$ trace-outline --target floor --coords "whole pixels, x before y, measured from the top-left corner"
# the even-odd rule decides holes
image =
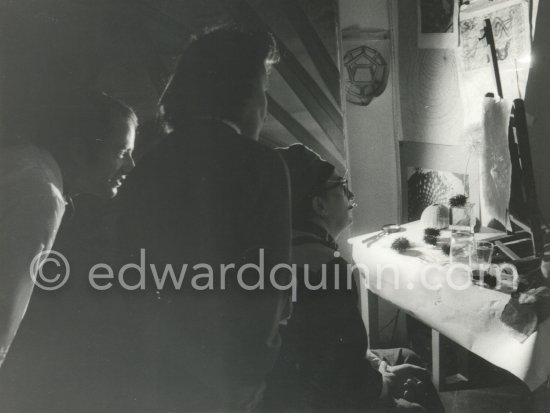
[[[441,369],[448,374],[459,373],[469,378],[469,382],[459,384],[460,390],[439,392],[447,413],[550,413],[550,386],[544,385],[531,395],[531,401],[526,401],[526,388],[520,380],[503,370],[458,346],[449,340],[444,339],[441,344],[441,350],[443,355]],[[410,346],[420,355],[423,360],[428,360],[426,367],[431,370],[431,330],[413,319],[408,318],[408,331],[413,332]]]
[[[525,403],[525,399],[521,399],[519,386],[503,386],[501,387],[485,388],[455,391],[441,392],[440,396],[447,413],[550,413],[550,389],[545,386],[533,393],[531,404]]]

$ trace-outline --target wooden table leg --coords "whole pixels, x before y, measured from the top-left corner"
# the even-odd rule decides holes
[[[432,329],[431,338],[432,336],[432,367],[433,383],[435,387],[438,391],[442,391],[444,386],[444,381],[445,377],[441,369],[441,337],[440,333],[436,330]]]
[[[380,343],[379,334],[379,321],[378,300],[378,296],[367,289],[366,300],[366,305],[364,306],[364,310],[366,314],[365,320],[368,337],[368,345],[369,349],[374,349],[379,348]]]

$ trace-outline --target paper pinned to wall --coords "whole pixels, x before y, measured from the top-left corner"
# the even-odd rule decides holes
[[[455,48],[459,46],[458,5],[458,0],[417,0],[418,14],[418,48]]]
[[[490,18],[493,31],[503,92],[503,96],[508,99],[522,98],[525,94],[530,65],[531,41],[528,1],[523,0],[508,0],[499,2],[486,2],[487,6],[481,7],[462,7],[460,13],[460,29],[461,45],[457,52],[459,65],[458,71],[464,109],[464,121],[466,129],[481,124],[482,104],[484,95],[490,91],[497,97],[497,92],[494,72],[490,56],[490,50],[485,39],[481,39],[485,25],[485,19]]]
[[[508,128],[512,105],[511,100],[489,98],[485,98],[483,102],[482,119],[482,138],[480,144],[480,207],[482,224],[486,226],[493,220],[499,221],[502,225],[511,230],[508,212],[508,208],[510,200],[512,169],[508,143]]]
[[[496,3],[484,8],[474,10],[467,7],[462,8],[460,16],[460,28],[462,59],[465,71],[470,71],[491,65],[490,53],[485,41],[480,41],[485,25],[485,19],[490,18],[492,26],[499,65],[514,64],[515,60],[521,59],[530,53],[530,32],[528,3],[524,0],[509,0],[502,2]]]
[[[391,53],[390,35],[388,30],[371,29],[354,25],[342,29],[342,36],[343,59],[344,69],[343,74],[347,101],[353,105],[366,106],[370,104],[372,100],[383,94],[388,84],[390,67]]]

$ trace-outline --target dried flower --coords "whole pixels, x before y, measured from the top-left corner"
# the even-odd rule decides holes
[[[411,246],[410,242],[407,238],[403,237],[398,237],[400,238],[395,239],[391,245],[391,248],[401,253],[402,252],[410,248]]]
[[[441,232],[439,229],[433,228],[426,228],[424,231],[425,236],[432,236],[436,237],[440,236]]]
[[[497,282],[497,278],[494,276],[490,274],[486,273],[484,273],[478,270],[474,270],[472,273],[472,279],[478,283],[484,284],[489,287],[492,288],[496,287]]]
[[[452,207],[461,207],[465,206],[468,198],[466,195],[460,194],[462,195],[456,195],[450,198],[449,201],[449,205]]]
[[[437,245],[437,236],[429,235],[425,235],[423,239],[425,243],[429,244],[430,245]]]

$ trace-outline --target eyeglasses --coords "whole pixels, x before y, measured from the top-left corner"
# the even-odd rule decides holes
[[[341,179],[332,180],[328,180],[327,183],[331,184],[323,189],[325,190],[329,190],[335,188],[342,187],[344,193],[348,200],[353,201],[355,197],[353,192],[349,189],[348,180],[344,178],[340,178]]]

